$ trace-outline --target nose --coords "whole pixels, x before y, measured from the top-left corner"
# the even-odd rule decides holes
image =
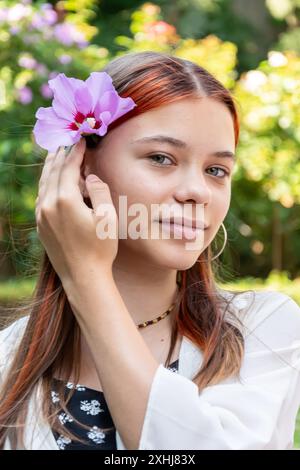
[[[200,171],[196,171],[194,167],[191,171],[185,172],[184,176],[182,175],[182,179],[175,190],[174,195],[177,201],[182,202],[193,202],[197,204],[201,204],[205,206],[211,201],[212,192],[204,176]]]

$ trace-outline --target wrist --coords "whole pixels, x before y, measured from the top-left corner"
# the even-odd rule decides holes
[[[68,278],[62,281],[63,287],[66,294],[71,305],[77,306],[76,305],[80,299],[88,298],[94,291],[100,292],[115,284],[112,271],[112,267],[108,266],[96,266],[89,264],[85,264]]]

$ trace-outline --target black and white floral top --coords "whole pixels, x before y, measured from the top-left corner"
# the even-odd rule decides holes
[[[79,384],[76,385],[71,382],[67,382],[65,387],[67,395],[68,390],[75,387],[76,391],[68,404],[68,409],[71,415],[84,424],[89,426],[89,430],[84,429],[76,424],[71,416],[62,410],[58,416],[61,423],[69,430],[77,436],[87,441],[87,444],[80,443],[72,440],[62,434],[58,434],[54,429],[53,433],[59,449],[64,450],[99,450],[117,450],[115,431],[115,427],[106,402],[103,392],[83,386]],[[54,378],[51,393],[52,401],[59,406],[59,396],[56,390],[56,384],[61,380]],[[178,374],[178,359],[169,365],[168,369]],[[102,432],[100,428],[108,428],[113,427],[111,431]]]

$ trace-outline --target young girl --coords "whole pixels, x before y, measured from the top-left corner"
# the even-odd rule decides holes
[[[191,62],[164,54],[149,51],[124,55],[110,62],[104,70],[112,78],[115,89],[123,97],[131,97],[136,106],[110,125],[106,135],[99,138],[84,137],[72,148],[49,153],[42,171],[36,205],[37,232],[45,250],[33,301],[22,316],[0,332],[1,399],[0,404],[0,442],[3,449],[235,449],[292,449],[296,415],[300,404],[300,309],[290,297],[277,292],[243,292],[234,294],[219,288],[214,279],[214,262],[226,245],[226,230],[223,222],[230,206],[231,186],[239,128],[236,106],[230,93],[206,70]],[[113,207],[108,220],[127,234],[120,197],[125,195],[128,209],[136,202],[146,208],[146,219],[162,233],[168,224],[162,213],[154,217],[151,210],[153,204],[172,206],[179,210],[190,204],[194,213],[179,224],[169,220],[170,238],[114,236],[101,239],[97,230],[103,218],[97,210],[103,203]],[[197,233],[202,236],[202,246],[196,250],[186,248],[187,239]],[[213,241],[223,228],[223,247],[217,249]],[[202,221],[196,211],[198,206],[204,208]],[[87,124],[91,126],[91,116],[85,116]],[[136,213],[128,211],[129,222]],[[180,239],[173,235],[179,232],[184,236]],[[190,226],[198,222],[197,231]]]

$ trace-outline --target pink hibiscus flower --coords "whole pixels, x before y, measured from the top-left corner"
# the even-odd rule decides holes
[[[47,108],[42,107],[38,109],[35,116],[37,121],[34,127],[33,132],[36,142],[39,146],[51,152],[56,151],[59,146],[69,146],[74,144],[80,140],[81,136],[85,136],[93,134],[100,136],[104,136],[107,132],[108,125],[126,113],[133,109],[136,105],[134,101],[129,97],[125,98],[120,97],[114,87],[110,75],[105,72],[92,72],[90,76],[84,81],[78,79],[66,77],[63,73],[59,74],[53,79],[48,81],[49,86],[52,91],[54,96],[52,106]]]

